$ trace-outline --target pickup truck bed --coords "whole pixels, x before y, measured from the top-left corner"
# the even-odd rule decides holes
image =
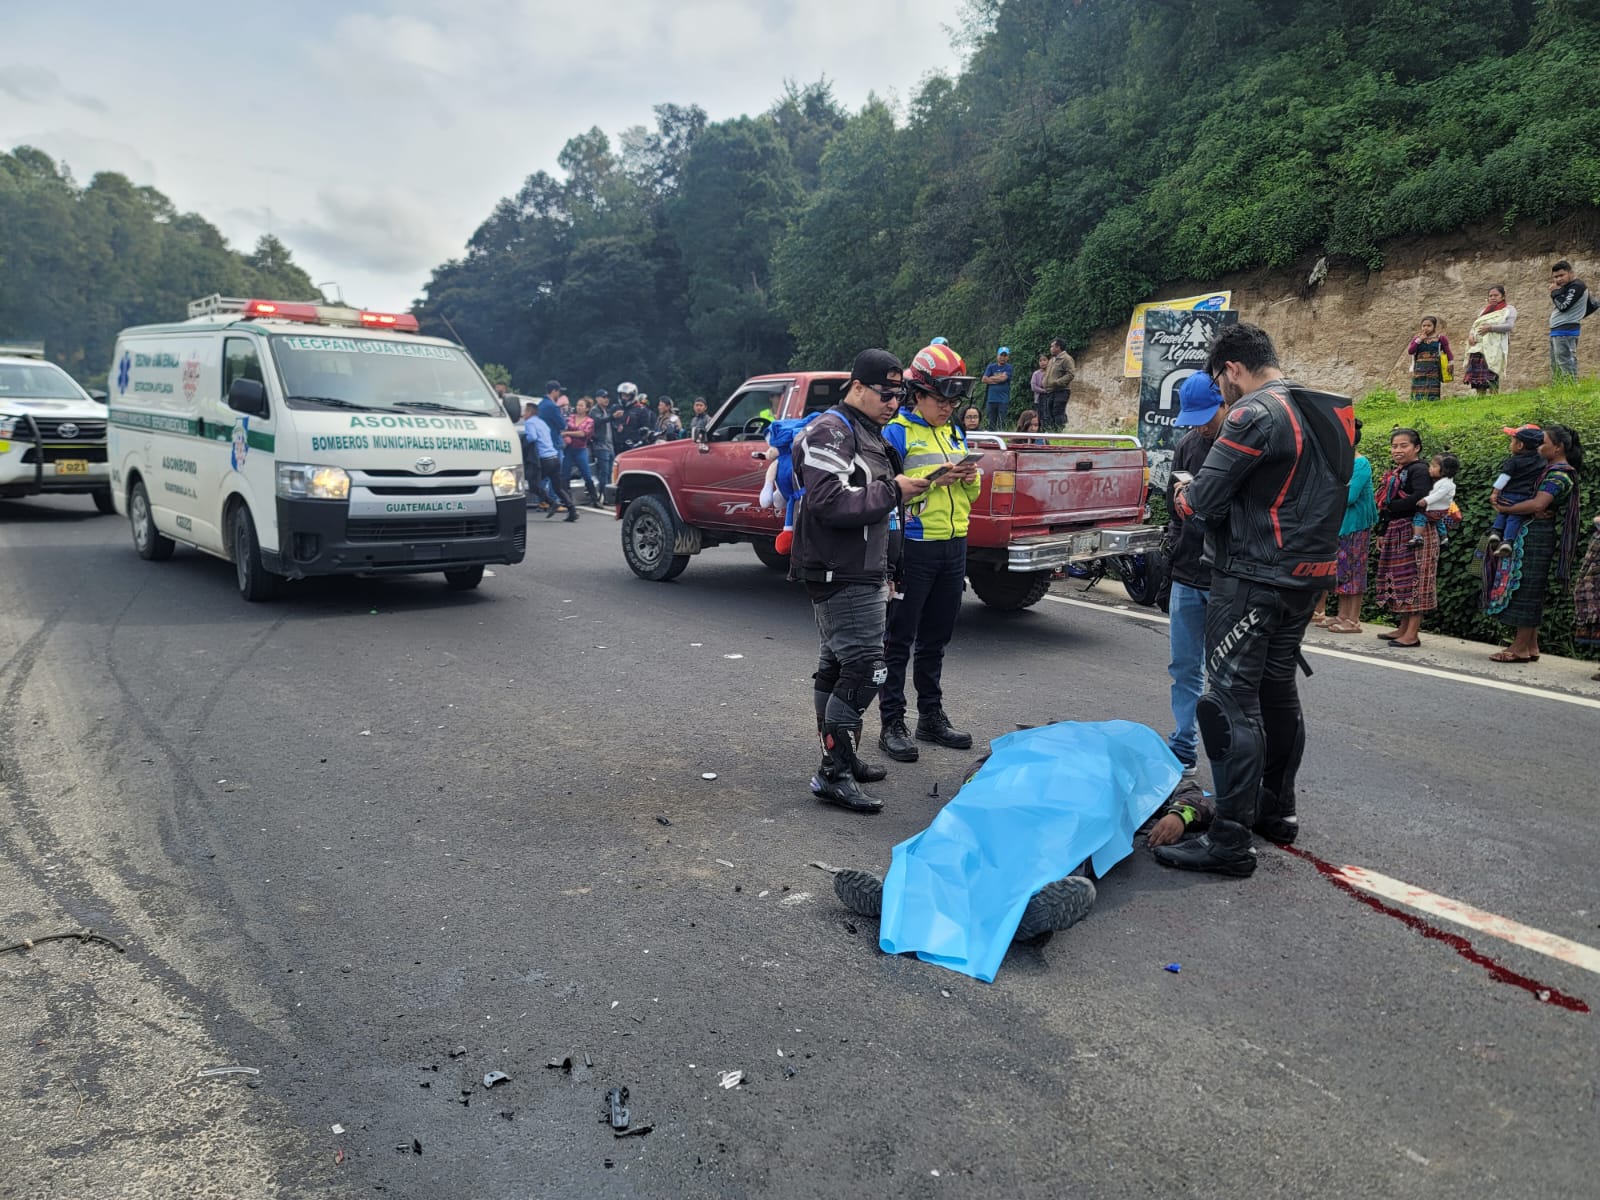
[[[972,448],[982,452],[983,485],[974,504],[968,542],[969,578],[980,600],[999,608],[1024,608],[1042,599],[1053,572],[1067,565],[1154,549],[1161,531],[1142,524],[1147,476],[1144,451],[1136,438],[1126,435],[1027,434],[977,432],[967,437]],[[800,372],[751,378],[715,410],[708,436],[636,448],[619,456],[614,467],[614,499],[626,562],[641,579],[668,580],[683,572],[692,556],[713,545],[748,541],[763,564],[786,571],[787,560],[772,543],[782,527],[780,515],[758,503],[767,463],[751,456],[765,448],[765,430],[772,420],[825,410],[837,402],[847,376],[842,372]]]

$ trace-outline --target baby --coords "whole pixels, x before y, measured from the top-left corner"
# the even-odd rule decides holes
[[[1433,456],[1429,464],[1429,475],[1434,482],[1431,489],[1424,499],[1424,509],[1419,509],[1412,519],[1414,532],[1409,544],[1415,547],[1424,544],[1423,531],[1429,523],[1428,514],[1434,514],[1433,521],[1438,525],[1441,545],[1446,541],[1447,536],[1442,519],[1449,511],[1455,499],[1456,489],[1454,478],[1459,468],[1458,456],[1447,453]]]
[[[1524,425],[1516,428],[1506,427],[1502,431],[1510,437],[1510,453],[1501,463],[1491,497],[1509,504],[1522,503],[1532,498],[1544,473],[1545,463],[1538,449],[1544,440],[1544,433],[1538,426]],[[1498,557],[1510,557],[1525,521],[1524,517],[1499,513],[1496,517],[1488,539],[1487,551]]]

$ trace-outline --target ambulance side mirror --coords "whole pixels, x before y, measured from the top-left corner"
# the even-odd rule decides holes
[[[238,376],[231,382],[227,397],[227,404],[230,409],[248,415],[264,417],[268,415],[267,397],[264,385],[259,381]]]

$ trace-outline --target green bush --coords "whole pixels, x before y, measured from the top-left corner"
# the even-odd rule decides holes
[[[1497,467],[1508,451],[1508,439],[1500,430],[1529,422],[1541,425],[1564,424],[1576,430],[1591,458],[1579,486],[1582,527],[1578,555],[1580,560],[1591,528],[1587,521],[1600,507],[1600,381],[1589,381],[1492,396],[1417,402],[1369,396],[1358,403],[1357,412],[1364,425],[1361,450],[1373,462],[1375,481],[1388,469],[1387,439],[1394,427],[1413,427],[1422,435],[1424,459],[1448,450],[1462,461],[1455,483],[1464,526],[1442,548],[1439,566],[1438,609],[1425,620],[1425,627],[1437,633],[1487,642],[1509,640],[1510,628],[1480,612],[1481,564],[1476,553],[1495,516],[1488,501]],[[1574,654],[1571,588],[1553,588],[1541,628],[1541,647],[1555,654]],[[1368,603],[1367,619],[1377,618],[1381,612]],[[1377,555],[1375,546],[1370,567],[1375,576]]]

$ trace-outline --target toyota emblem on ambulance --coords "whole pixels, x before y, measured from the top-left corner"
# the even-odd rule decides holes
[[[79,425],[69,421],[63,422],[58,426],[58,432],[59,436],[69,439],[73,439],[78,437],[80,432]]]
[[[417,473],[422,474],[432,474],[437,468],[437,463],[434,458],[425,456],[418,459],[414,464]]]

